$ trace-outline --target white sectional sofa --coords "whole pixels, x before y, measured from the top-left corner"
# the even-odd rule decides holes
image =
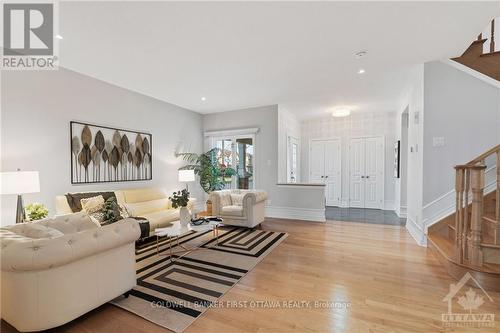
[[[212,202],[212,215],[219,216],[224,219],[224,224],[251,228],[255,227],[265,220],[265,203],[268,196],[265,191],[255,190],[235,190],[223,190],[211,192],[208,199]]]
[[[97,226],[88,216],[82,213],[76,213],[36,222],[18,224],[0,228],[1,264],[1,317],[20,331],[39,331],[62,325],[132,289],[136,284],[135,261],[135,242],[140,236],[139,224],[133,219],[126,219],[101,227]]]

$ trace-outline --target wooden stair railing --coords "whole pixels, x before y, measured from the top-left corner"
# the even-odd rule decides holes
[[[489,157],[496,154],[496,190],[495,217],[496,221],[494,235],[494,244],[500,244],[500,145],[497,145],[466,164],[455,166],[456,174],[456,201],[455,224],[455,257],[458,263],[479,267],[483,264],[482,246],[483,232],[482,228],[483,216],[485,171],[486,169],[485,160]]]

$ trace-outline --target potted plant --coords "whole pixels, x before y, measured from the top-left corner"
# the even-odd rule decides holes
[[[189,193],[185,188],[181,191],[173,192],[173,194],[169,199],[172,203],[172,207],[176,209],[178,208],[180,209],[179,214],[180,212],[180,224],[184,226],[187,226],[190,220],[190,213],[187,207],[189,200]]]
[[[29,221],[33,221],[42,219],[47,217],[48,215],[48,210],[43,204],[37,203],[32,203],[25,207],[26,215]]]
[[[217,153],[221,150],[218,148],[214,148],[203,154],[189,153],[177,153],[176,156],[181,157],[189,164],[182,167],[178,170],[193,170],[199,177],[200,181],[200,185],[204,191],[208,194],[213,191],[220,190],[224,188],[228,180],[230,181],[231,177],[235,175],[236,171],[232,168],[224,165],[217,162]],[[211,214],[211,202],[207,200],[207,211],[210,216]]]

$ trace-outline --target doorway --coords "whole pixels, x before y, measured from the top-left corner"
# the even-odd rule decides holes
[[[409,116],[409,108],[407,107],[402,114],[401,121],[401,132],[400,155],[400,198],[399,207],[396,207],[396,212],[399,217],[406,217],[407,205],[407,178],[408,156],[408,138]]]
[[[349,179],[350,187],[349,206],[359,208],[383,209],[384,201],[384,156],[385,150],[384,137],[361,137],[357,138],[351,138],[349,147],[350,155],[350,174]]]
[[[340,206],[341,200],[341,148],[340,139],[331,139],[327,140],[311,140],[310,145],[309,176],[309,181],[313,183],[318,183],[325,184],[325,198],[326,206]]]
[[[288,135],[287,140],[287,183],[296,183],[300,181],[299,177],[300,173],[299,164],[299,140],[296,138]]]

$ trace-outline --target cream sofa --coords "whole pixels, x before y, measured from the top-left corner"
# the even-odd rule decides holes
[[[163,189],[157,188],[142,188],[138,189],[116,190],[114,191],[118,204],[124,206],[131,217],[141,217],[149,220],[150,230],[150,235],[153,235],[156,228],[164,227],[171,222],[179,219],[179,209],[174,209],[170,200],[168,199],[169,195]],[[71,213],[72,211],[67,201],[66,196],[56,196],[56,215]],[[191,197],[188,204],[188,208],[191,212],[194,207],[195,199]]]
[[[140,235],[139,224],[133,219],[126,219],[101,227],[94,224],[88,216],[82,213],[77,213],[31,223],[23,223],[0,228],[1,264],[1,317],[20,331],[37,331],[52,328],[66,323],[95,308],[131,290],[136,284],[135,261],[135,241]]]
[[[253,228],[265,220],[265,203],[267,198],[267,194],[265,191],[253,190],[222,190],[219,191],[210,192],[209,199],[212,203],[212,215],[223,217],[224,224]]]

